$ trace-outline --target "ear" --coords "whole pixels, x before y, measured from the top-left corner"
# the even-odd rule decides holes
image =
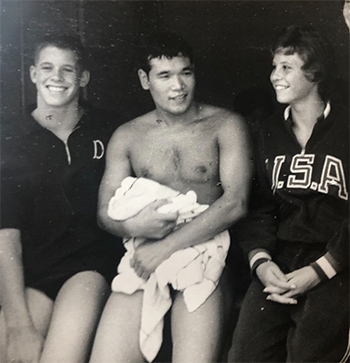
[[[35,85],[36,83],[36,68],[33,64],[30,68],[30,76],[31,80]]]
[[[90,79],[90,72],[86,70],[84,70],[81,75],[80,78],[80,87],[85,87],[88,83]]]
[[[139,68],[138,73],[139,78],[142,88],[145,90],[149,90],[149,82],[148,75],[144,70],[140,69]]]

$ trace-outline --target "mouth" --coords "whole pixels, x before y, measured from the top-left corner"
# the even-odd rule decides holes
[[[289,88],[289,86],[277,85],[275,84],[274,86],[275,90],[285,90]]]
[[[46,86],[49,91],[54,92],[62,92],[66,90],[67,88],[68,87],[58,86],[52,86],[48,85],[50,86]]]
[[[185,100],[187,96],[187,94],[183,93],[185,94],[180,94],[173,97],[170,97],[170,100],[179,101]]]

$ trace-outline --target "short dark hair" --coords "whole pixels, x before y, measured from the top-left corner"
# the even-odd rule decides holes
[[[192,65],[194,63],[193,50],[189,43],[188,43],[180,36],[173,33],[167,32],[163,32],[161,33],[156,33],[152,34],[145,38],[143,42],[139,48],[139,68],[143,69],[147,74],[151,69],[150,63],[151,59],[165,57],[169,59],[179,56],[188,57]]]
[[[51,34],[46,36],[41,40],[37,44],[34,51],[34,63],[36,63],[39,57],[40,52],[45,48],[49,46],[54,46],[60,49],[65,49],[73,51],[75,53],[78,64],[82,71],[87,69],[87,54],[85,49],[81,41],[78,37],[72,35],[60,34]]]
[[[325,100],[329,97],[330,88],[337,72],[335,59],[333,50],[330,46],[313,27],[292,25],[283,29],[278,35],[272,46],[272,53],[275,54],[280,52],[286,55],[298,54],[304,62],[302,69],[307,79],[312,82],[318,82],[318,88],[320,96]]]

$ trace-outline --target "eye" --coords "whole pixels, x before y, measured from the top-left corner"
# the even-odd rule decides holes
[[[62,70],[69,73],[75,72],[73,71],[75,70],[69,67],[66,67]]]
[[[289,70],[292,68],[290,66],[284,65],[283,65],[282,69],[285,71]]]
[[[189,77],[193,75],[193,72],[189,70],[188,71],[184,71],[182,74],[187,77]]]
[[[40,67],[42,68],[41,69],[45,71],[51,70],[53,68],[51,66],[45,65]]]

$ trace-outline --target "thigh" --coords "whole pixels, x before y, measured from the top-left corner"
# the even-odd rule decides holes
[[[144,360],[140,351],[139,344],[139,336],[141,321],[141,316],[143,297],[143,293],[139,291],[131,295],[112,292],[103,312],[98,328],[91,356],[91,363],[114,362],[119,362],[123,363],[128,362],[141,362]]]
[[[86,360],[90,352],[93,338],[104,305],[109,295],[110,290],[104,278],[98,273],[91,271],[85,271],[77,274],[70,278],[62,287],[55,301],[53,314],[42,356],[41,362],[57,363],[66,362],[81,362]]]
[[[295,307],[292,317],[294,321],[288,337],[288,348],[289,354],[288,361],[295,362],[339,362],[345,353],[348,343],[349,321],[349,279],[347,274],[341,273],[330,280],[320,284],[299,299],[299,304]]]
[[[192,312],[188,312],[181,292],[176,293],[173,304],[171,314],[171,327],[173,343],[173,362],[189,363],[198,362],[215,362],[221,360],[225,327],[225,322],[227,322],[225,306],[229,302],[227,293],[224,291],[227,287],[226,283],[222,280],[216,289],[204,303],[196,310]]]
[[[291,321],[289,315],[289,306],[266,300],[267,294],[263,293],[263,286],[257,278],[253,280],[244,298],[235,330],[231,349],[229,353],[229,361],[234,362],[281,362],[285,361],[287,353],[286,342],[288,331]]]

